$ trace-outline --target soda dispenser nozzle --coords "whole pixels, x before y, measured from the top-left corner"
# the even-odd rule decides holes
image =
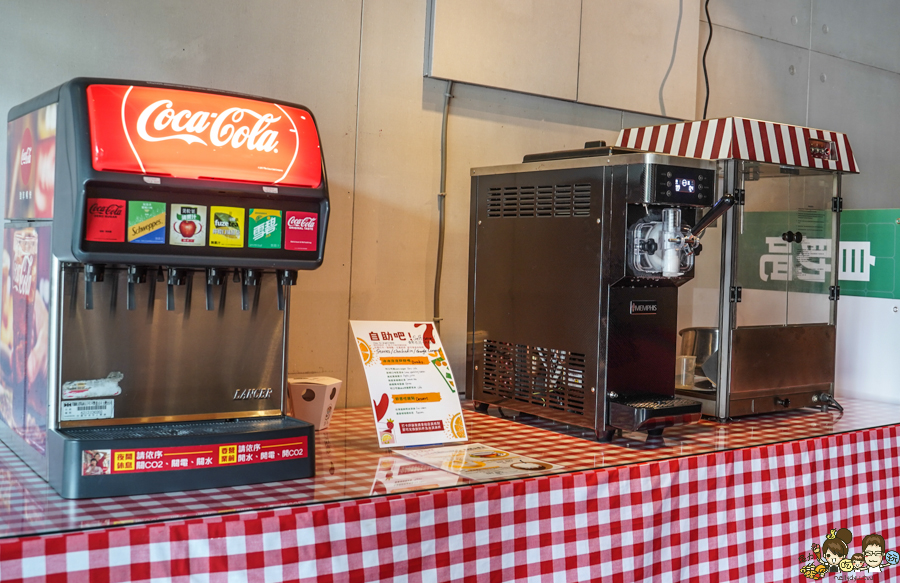
[[[85,289],[85,310],[93,310],[93,282],[103,282],[104,280],[105,267],[103,265],[91,264],[86,264],[84,267]]]
[[[147,268],[133,265],[127,267],[127,287],[126,310],[135,310],[135,297],[134,293],[135,289],[135,284],[147,282]]]
[[[171,267],[168,268],[167,291],[167,310],[172,312],[175,308],[174,303],[174,286],[184,285],[186,278],[186,269],[182,268]]]
[[[242,310],[249,310],[248,286],[255,286],[255,294],[254,303],[258,300],[259,288],[258,284],[262,274],[260,269],[249,268],[242,270],[242,295],[241,299],[242,305]]]
[[[298,274],[297,270],[278,270],[277,275],[278,279],[277,292],[278,310],[283,311],[285,307],[285,295],[284,286],[292,286],[296,285]]]
[[[262,272],[258,269],[244,269],[243,272],[243,281],[248,285],[257,286]]]
[[[213,286],[220,286],[224,283],[226,275],[226,270],[222,268],[212,267],[206,270],[207,279],[206,282],[206,309],[209,311],[214,309],[213,292]],[[223,296],[220,302],[224,303],[224,297],[225,289],[223,286],[222,291]]]

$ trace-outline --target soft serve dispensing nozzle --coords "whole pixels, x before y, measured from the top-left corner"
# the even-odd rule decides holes
[[[682,248],[684,247],[684,239],[681,228],[681,213],[680,209],[674,208],[665,208],[663,212],[663,269],[662,273],[663,277],[677,277],[683,275],[680,269],[681,263]]]

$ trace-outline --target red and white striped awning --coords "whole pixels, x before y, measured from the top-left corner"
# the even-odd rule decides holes
[[[686,157],[715,160],[724,159],[736,159],[855,173],[860,172],[846,134],[803,127],[736,117],[723,118],[625,129],[620,131],[616,146]]]

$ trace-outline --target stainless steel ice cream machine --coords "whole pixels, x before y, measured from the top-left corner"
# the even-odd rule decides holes
[[[526,156],[523,164],[473,169],[470,238],[467,391],[481,409],[494,405],[592,429],[607,440],[615,429],[659,432],[663,427],[697,420],[699,413],[720,419],[806,407],[841,408],[834,398],[836,313],[840,292],[838,269],[859,260],[840,250],[841,175],[859,172],[846,134],[741,118],[724,118],[622,130],[614,148],[588,142],[583,150]],[[674,380],[676,357],[694,358],[693,374]]]
[[[588,143],[584,149],[526,156],[522,164],[473,169],[469,269],[467,392],[482,409],[492,405],[593,429],[601,439],[610,439],[616,429],[660,433],[666,427],[698,421],[702,404],[675,395],[674,376],[679,288],[693,278],[702,231],[732,205],[731,196],[716,202],[716,167],[714,162],[607,147],[601,143]]]
[[[836,319],[840,293],[839,276],[841,269],[861,260],[841,251],[839,232],[842,206],[841,175],[860,172],[846,134],[736,117],[622,130],[616,144],[652,152],[672,152],[699,159],[716,160],[716,196],[732,195],[737,203],[703,239],[708,252],[698,259],[698,277],[683,288],[679,308],[680,354],[696,357],[694,382],[678,390],[676,394],[702,402],[704,414],[720,419],[806,407],[841,408],[834,398]]]

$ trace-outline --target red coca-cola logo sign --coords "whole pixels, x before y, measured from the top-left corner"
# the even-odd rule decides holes
[[[307,212],[287,211],[285,219],[286,228],[285,231],[285,249],[296,251],[315,251],[317,248],[317,241],[318,237],[317,224],[318,215],[315,213]]]
[[[94,170],[166,175],[183,178],[211,178],[317,188],[322,181],[319,137],[310,112],[273,103],[186,90],[116,85],[90,85],[87,90]]]
[[[193,111],[186,109],[176,112],[172,101],[164,99],[148,105],[138,117],[136,129],[139,137],[148,142],[159,142],[169,140],[181,140],[189,144],[213,145],[217,147],[229,146],[235,149],[244,147],[251,150],[277,153],[279,130],[270,129],[272,125],[282,120],[283,115],[277,117],[270,113],[261,114],[249,108],[231,107],[221,112]]]
[[[292,216],[287,220],[288,227],[293,229],[308,230],[316,230],[317,216],[314,215],[304,217]]]
[[[30,184],[32,166],[33,150],[33,139],[31,129],[26,127],[23,133],[19,149],[19,171],[22,184]]]
[[[96,217],[118,217],[122,215],[124,211],[124,204],[111,204],[103,205],[95,203],[89,207],[89,213]]]
[[[85,220],[85,230],[84,239],[88,241],[103,242],[124,242],[126,221],[125,208],[125,201],[117,199],[89,198],[87,202],[87,210]]]
[[[16,292],[21,295],[26,295],[30,294],[31,290],[33,276],[34,254],[30,254],[23,257],[18,261],[14,263],[13,270],[13,287]]]

